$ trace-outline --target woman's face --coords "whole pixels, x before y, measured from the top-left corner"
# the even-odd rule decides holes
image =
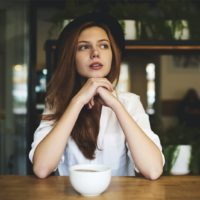
[[[100,28],[101,27],[93,26],[95,27],[90,27],[83,30],[79,36],[77,46],[75,62],[76,60],[76,68],[78,73],[82,76],[88,78],[99,78],[104,77],[109,74],[110,70],[111,70],[112,58],[112,53],[110,41],[107,34],[104,29]]]

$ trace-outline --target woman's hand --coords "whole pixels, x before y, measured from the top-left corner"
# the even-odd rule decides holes
[[[114,96],[114,91],[112,91],[112,92],[106,89],[107,88],[99,87],[97,90],[98,95],[100,98],[101,103],[106,106],[112,108],[110,109],[114,109],[114,107],[117,107],[117,103],[119,103],[119,102],[115,95]]]
[[[104,93],[104,95],[102,94],[106,91],[110,93],[110,95],[113,90],[113,87],[111,83],[105,78],[89,78],[81,89],[76,95],[74,98],[77,99],[84,105],[88,104],[88,107],[91,108],[94,106],[94,97],[97,95],[102,96],[102,97],[106,95]],[[102,89],[104,89],[105,91],[102,91]],[[101,89],[99,88],[103,88]]]

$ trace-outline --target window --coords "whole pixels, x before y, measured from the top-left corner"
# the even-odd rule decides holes
[[[122,63],[121,66],[119,81],[116,89],[118,90],[116,91],[127,92],[128,92],[130,88],[129,83],[129,68],[128,64],[124,63]]]
[[[146,67],[146,71],[147,85],[147,113],[149,114],[153,114],[155,113],[154,106],[153,106],[155,102],[155,64],[153,63],[148,63]]]

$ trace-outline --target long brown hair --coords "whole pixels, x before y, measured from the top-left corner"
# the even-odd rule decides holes
[[[84,24],[81,26],[74,29],[73,33],[69,33],[65,36],[64,34],[62,37],[62,43],[60,49],[60,53],[57,67],[55,72],[48,86],[47,91],[46,103],[50,110],[53,110],[53,114],[47,115],[43,115],[43,119],[49,120],[53,120],[58,121],[63,114],[67,107],[70,101],[81,88],[86,80],[77,73],[76,68],[75,58],[78,39],[79,35],[85,29],[94,26],[99,26],[105,30],[109,38],[111,45],[112,52],[113,56],[111,69],[109,73],[106,78],[112,83],[115,81],[116,85],[119,78],[121,58],[121,53],[109,29],[104,25],[97,24],[93,22],[89,22]],[[97,141],[99,130],[100,119],[101,111],[102,106],[97,97],[95,100],[95,105],[92,109],[88,109],[87,106],[84,106],[80,113],[78,118],[72,131],[71,136],[74,140],[80,150],[86,158],[91,159],[95,159],[95,151],[98,147],[97,146]]]

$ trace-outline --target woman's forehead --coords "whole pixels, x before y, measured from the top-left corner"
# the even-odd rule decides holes
[[[85,39],[98,38],[104,39],[108,39],[108,36],[106,32],[103,28],[96,26],[91,26],[93,27],[84,28],[86,29],[82,30],[79,36],[79,40]]]

